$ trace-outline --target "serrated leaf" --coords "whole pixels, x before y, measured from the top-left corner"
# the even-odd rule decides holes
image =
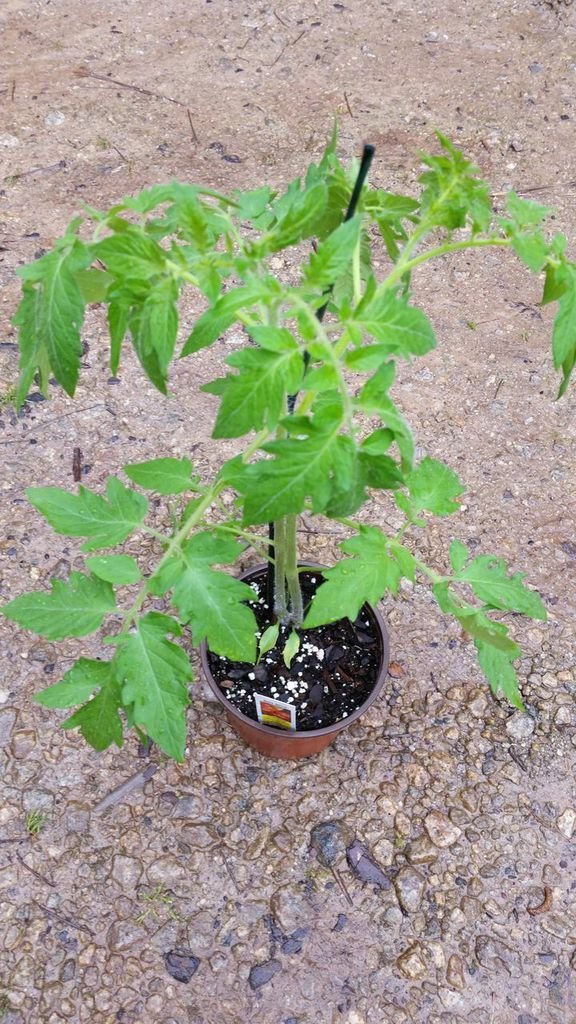
[[[410,428],[393,402],[386,394],[390,372],[388,368],[389,364],[385,364],[364,387],[360,395],[359,402],[360,408],[369,413],[378,413],[387,431],[391,431],[401,456],[401,467],[403,472],[407,473],[411,472],[414,455],[414,442]]]
[[[129,224],[118,234],[113,234],[97,243],[93,248],[94,257],[101,260],[112,275],[120,281],[133,279],[145,281],[161,273],[165,266],[166,254],[160,246],[142,231]]]
[[[113,300],[109,302],[107,314],[108,326],[111,342],[110,367],[112,375],[116,375],[119,366],[122,344],[128,328],[129,308],[128,304],[119,300]]]
[[[223,295],[207,310],[198,319],[181,352],[181,358],[186,356],[212,344],[235,322],[240,311],[248,308],[266,296],[266,292],[263,286],[259,284],[243,285],[233,289]]]
[[[452,568],[456,574],[458,573],[468,561],[469,553],[468,549],[465,544],[458,540],[454,540],[450,546],[450,560]]]
[[[74,275],[84,302],[88,304],[104,302],[109,286],[113,280],[112,276],[103,270],[91,269],[79,270]]]
[[[185,239],[193,243],[198,252],[205,252],[212,247],[215,236],[211,229],[206,209],[198,197],[196,189],[192,186],[180,183],[175,181],[173,186],[176,220],[179,234]]]
[[[67,708],[83,702],[89,698],[96,689],[100,689],[110,679],[111,667],[109,662],[80,658],[58,683],[49,686],[34,695],[34,701],[49,708]]]
[[[327,196],[327,187],[325,182],[321,181],[302,192],[295,191],[287,195],[288,201],[286,210],[282,212],[278,222],[268,234],[262,237],[261,244],[265,252],[274,252],[295,244],[313,234],[314,225],[322,214],[326,204]]]
[[[560,297],[553,328],[552,345],[554,368],[563,370],[563,379],[560,394],[564,393],[570,378],[572,370],[576,361],[576,273],[574,267],[570,266],[565,278],[567,289]]]
[[[377,527],[362,526],[357,536],[340,544],[342,551],[354,557],[344,559],[332,568],[321,571],[325,581],[318,589],[310,605],[303,624],[304,628],[310,628],[343,618],[355,619],[364,603],[377,604],[387,590],[395,595],[402,575],[402,570],[397,560],[389,555],[388,540]]]
[[[406,482],[415,511],[428,511],[440,516],[450,515],[458,509],[458,498],[465,490],[454,471],[444,464],[426,456],[419,464],[406,478]]]
[[[247,327],[248,333],[258,345],[267,350],[277,353],[292,352],[298,348],[298,343],[294,335],[287,328],[279,328],[266,325],[251,325]]]
[[[59,640],[69,637],[78,637],[87,635],[99,628],[106,614],[115,610],[115,598],[111,585],[103,580],[72,571],[67,582],[55,579],[51,581],[52,588],[51,592],[35,592],[20,596],[2,607],[4,615],[24,628],[33,631],[50,640]]]
[[[421,160],[429,168],[420,177],[420,181],[424,186],[420,206],[422,219],[431,226],[442,226],[452,230],[463,227],[469,222],[474,233],[489,229],[492,213],[488,184],[478,177],[476,169],[446,137],[436,132],[443,151],[439,156],[423,155]]]
[[[97,751],[102,751],[115,743],[118,747],[122,747],[123,740],[122,729],[122,721],[119,714],[119,709],[121,705],[121,697],[120,686],[112,674],[97,694],[82,707],[62,723],[62,728],[66,730],[78,728],[84,739]]]
[[[275,456],[246,467],[244,472],[235,485],[245,495],[244,516],[246,524],[272,521],[283,515],[302,512],[308,497],[314,512],[324,511],[330,503],[337,482],[339,490],[345,490],[354,483],[355,476],[356,448],[350,436],[338,434],[339,422],[323,427],[307,420],[306,426],[297,429],[307,431],[309,436],[299,436],[271,442],[263,446],[265,451]]]
[[[468,583],[476,596],[487,604],[495,608],[520,612],[533,618],[545,620],[547,616],[546,610],[538,594],[524,586],[522,581],[526,575],[519,573],[508,576],[508,567],[504,559],[488,555],[482,555],[473,559],[470,564],[456,571],[456,577],[459,581]]]
[[[31,503],[45,517],[56,532],[70,536],[77,536],[90,538],[82,547],[83,551],[112,547],[125,540],[135,527],[141,523],[148,510],[148,502],[143,496],[126,487],[115,476],[107,479],[107,499],[80,486],[77,496],[59,488],[29,488],[26,493]]]
[[[92,260],[92,251],[75,237],[61,239],[54,249],[47,253],[33,264],[21,268],[20,274],[28,284],[26,304],[18,322],[21,326],[23,318],[29,328],[33,315],[36,337],[33,346],[27,345],[30,355],[38,359],[39,350],[43,351],[58,382],[70,396],[74,395],[79,371],[81,352],[80,330],[83,321],[85,304],[75,274],[89,265]],[[38,293],[34,302],[30,296],[30,287]]]
[[[258,643],[259,658],[276,646],[279,634],[279,623],[273,623],[263,632]]]
[[[507,196],[507,209],[518,228],[524,228],[538,226],[552,212],[551,208],[545,206],[534,201],[520,198],[516,193],[510,191]]]
[[[172,600],[183,620],[190,624],[196,645],[206,638],[210,650],[235,661],[254,662],[256,658],[256,620],[253,612],[245,602],[255,599],[253,592],[247,584],[226,573],[211,568],[211,563],[226,564],[236,560],[244,548],[233,539],[215,537],[209,533],[199,533],[183,546],[180,555],[174,558],[168,583],[172,588]]]
[[[479,664],[493,692],[497,695],[501,692],[511,703],[520,710],[525,710],[520,693],[517,675],[510,659],[507,654],[491,645],[480,641],[476,641],[477,656]]]
[[[300,637],[296,631],[292,630],[288,637],[283,649],[282,654],[284,663],[287,668],[290,668],[293,659],[300,648]]]
[[[513,234],[512,239],[512,245],[516,253],[522,262],[530,269],[535,272],[539,272],[543,268],[549,253],[549,246],[542,232],[539,231],[535,232],[521,232]]]
[[[41,368],[40,373],[40,390],[46,395],[48,382],[48,354],[42,339],[40,323],[41,313],[41,289],[25,282],[23,286],[22,297],[16,313],[12,322],[18,330],[18,341],[20,353],[19,367],[20,373],[15,400],[16,407],[20,408],[30,390],[36,371]]]
[[[408,358],[412,355],[422,356],[435,347],[436,339],[431,325],[424,313],[420,309],[409,306],[389,290],[376,291],[373,298],[366,304],[362,303],[354,313],[353,322],[381,343],[382,360],[386,354]]]
[[[303,268],[303,277],[305,284],[313,288],[324,289],[331,286],[350,264],[354,250],[359,240],[362,223],[362,216],[356,216],[339,226],[323,241],[319,244],[317,250],[311,254],[308,262]]]
[[[115,638],[117,649],[115,660],[117,677],[121,686],[123,704],[131,707],[131,717],[165,753],[179,761],[183,761],[186,737],[185,709],[190,701],[186,684],[194,678],[188,657],[182,648],[167,639],[167,634],[180,635],[180,627],[174,619],[151,611],[138,621],[136,631]]]
[[[119,585],[128,585],[136,583],[142,578],[139,567],[135,559],[127,555],[94,556],[86,559],[86,565],[90,572],[100,579]]]
[[[187,458],[180,458],[166,457],[137,463],[127,464],[123,468],[130,480],[147,490],[151,490],[164,495],[172,495],[195,489],[198,479],[192,476],[193,468],[191,461]]]
[[[254,429],[266,428],[272,431],[285,411],[284,397],[288,393],[294,393],[299,389],[303,372],[303,359],[294,338],[291,350],[276,352],[255,348],[246,348],[229,356],[226,362],[241,371],[202,387],[204,391],[213,391],[216,384],[221,401],[212,436],[217,439],[238,437]]]

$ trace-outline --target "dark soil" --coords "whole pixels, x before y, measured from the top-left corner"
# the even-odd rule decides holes
[[[259,664],[237,663],[209,652],[209,663],[214,678],[229,701],[235,708],[254,721],[258,721],[254,697],[256,693],[292,704],[296,709],[297,730],[304,731],[327,727],[349,716],[367,700],[377,680],[382,653],[380,636],[373,611],[365,604],[355,621],[344,619],[324,626],[299,631],[301,645],[288,670],[284,664],[282,653],[290,629],[281,628],[277,645],[263,656]],[[246,579],[255,592],[255,600],[250,604],[255,614],[260,635],[274,621],[266,597],[266,581],[262,570]],[[301,582],[305,607],[322,581],[321,573],[316,570],[301,573]]]

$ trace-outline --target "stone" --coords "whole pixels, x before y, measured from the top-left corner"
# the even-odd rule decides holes
[[[136,921],[116,921],[109,929],[107,935],[107,942],[110,949],[114,951],[121,951],[128,948],[146,937],[146,932]]]
[[[261,964],[255,965],[251,967],[248,980],[251,988],[255,991],[262,987],[271,981],[274,976],[282,969],[282,965],[280,961],[276,959],[272,959]]]
[[[558,828],[561,833],[570,839],[574,832],[576,824],[576,810],[572,808],[566,808],[563,812],[557,819],[556,822]]]
[[[509,736],[519,742],[525,741],[531,737],[534,731],[536,723],[530,715],[519,711],[515,711],[506,722],[506,730]]]
[[[460,828],[452,823],[448,817],[439,811],[432,811],[426,817],[424,821],[424,827],[432,843],[437,847],[443,849],[452,846],[460,837],[462,833]]]
[[[478,962],[488,970],[499,972],[505,972],[513,977],[520,977],[522,970],[522,965],[519,953],[503,942],[488,934],[482,934],[477,937],[475,945],[475,952]]]
[[[125,889],[131,889],[135,888],[142,874],[142,867],[139,861],[133,858],[120,855],[116,855],[113,859],[112,866],[112,876],[116,882]]]
[[[411,980],[416,980],[424,977],[427,973],[427,966],[423,955],[422,948],[419,943],[415,943],[403,951],[396,961],[396,965],[402,974],[407,978]]]
[[[416,865],[433,863],[438,858],[438,850],[427,836],[419,836],[405,848],[405,854],[409,862]]]
[[[460,991],[465,988],[464,969],[463,959],[457,954],[453,954],[449,957],[446,972],[446,979],[449,986]]]
[[[342,833],[341,824],[337,821],[325,821],[313,827],[310,836],[310,845],[315,852],[318,860],[324,867],[329,868],[333,867],[337,860],[345,854],[345,843]]]
[[[394,880],[394,884],[399,904],[403,912],[408,915],[413,914],[419,909],[422,901],[424,891],[425,881],[424,877],[412,867],[406,867],[401,869]]]
[[[189,983],[191,979],[199,968],[201,961],[188,950],[184,949],[173,949],[164,954],[164,960],[167,971],[171,977],[180,982],[185,984]]]
[[[270,903],[270,913],[285,934],[291,934],[297,929],[308,925],[317,917],[317,912],[314,906],[297,884],[284,886],[276,890],[272,896]]]

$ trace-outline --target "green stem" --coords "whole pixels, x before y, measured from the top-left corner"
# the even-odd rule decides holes
[[[274,549],[275,561],[274,584],[274,612],[277,619],[281,621],[285,620],[287,615],[286,594],[286,517],[275,520],[274,527]]]
[[[297,629],[301,627],[304,615],[302,594],[299,579],[297,551],[297,516],[292,514],[285,517],[285,546],[286,554],[285,575],[290,601],[290,614],[292,625]]]
[[[378,288],[378,293],[387,290],[397,283],[405,274],[417,266],[448,253],[470,249],[499,246],[506,247],[511,246],[511,239],[505,238],[486,238],[482,239],[470,239],[459,242],[446,242],[432,249],[427,250],[410,259],[403,258],[407,253],[407,247],[395,267]]]
[[[359,237],[353,253],[352,267],[353,281],[354,304],[356,307],[360,303],[362,296],[361,265],[361,234]]]

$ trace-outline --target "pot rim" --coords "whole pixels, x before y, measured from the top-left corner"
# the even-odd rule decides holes
[[[202,641],[199,649],[203,672],[211,691],[230,716],[250,725],[257,732],[274,736],[282,735],[296,742],[303,742],[307,739],[334,734],[354,723],[375,701],[382,691],[387,676],[390,652],[389,647],[389,636],[386,624],[379,610],[366,602],[362,607],[372,618],[380,639],[381,649],[380,665],[373,688],[366,700],[348,716],[322,728],[310,730],[284,730],[263,724],[247,716],[232,705],[226,698],[212,674],[208,659],[208,646],[206,640]],[[244,581],[268,568],[266,563],[260,563],[243,571],[238,578]],[[300,567],[321,571],[324,567],[314,563],[300,562]]]

